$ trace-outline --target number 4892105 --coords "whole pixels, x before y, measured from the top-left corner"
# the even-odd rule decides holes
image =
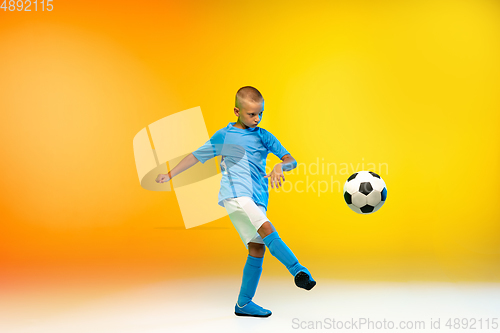
[[[4,0],[0,8],[6,11],[53,11],[53,5],[51,2],[54,0],[44,0],[38,1],[24,0],[26,1],[20,0]]]

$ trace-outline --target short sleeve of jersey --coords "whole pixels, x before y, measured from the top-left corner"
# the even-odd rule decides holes
[[[192,153],[202,164],[208,160],[217,156],[221,155],[221,152],[224,141],[224,129],[221,129],[214,134],[208,141]]]
[[[284,155],[290,154],[273,134],[266,130],[263,130],[263,139],[264,143],[269,151],[281,159]]]

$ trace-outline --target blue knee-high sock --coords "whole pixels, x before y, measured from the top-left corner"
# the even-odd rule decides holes
[[[276,231],[263,238],[264,243],[269,249],[272,255],[276,257],[288,270],[294,276],[300,271],[305,271],[309,273],[306,268],[299,263],[296,257],[290,249],[281,239]]]
[[[246,304],[251,301],[255,294],[259,281],[262,271],[263,258],[253,257],[248,255],[246,263],[243,270],[243,274],[242,283],[239,294],[238,299],[238,304],[240,307]]]

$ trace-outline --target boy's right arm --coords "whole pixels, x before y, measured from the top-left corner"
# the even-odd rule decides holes
[[[167,174],[159,174],[155,181],[158,183],[163,183],[168,181],[178,174],[186,170],[194,165],[200,161],[191,153],[188,155],[183,159]]]

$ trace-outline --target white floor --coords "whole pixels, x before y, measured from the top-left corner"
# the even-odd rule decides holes
[[[383,332],[400,332],[399,325],[403,323],[407,327],[404,331],[433,332],[498,332],[500,312],[500,284],[408,283],[363,283],[332,280],[321,280],[313,290],[307,291],[295,287],[291,278],[287,276],[280,279],[262,278],[254,302],[274,312],[269,318],[256,318],[238,317],[234,315],[234,305],[239,287],[238,278],[211,280],[196,279],[162,282],[110,295],[87,298],[80,303],[76,301],[64,308],[49,294],[32,299],[19,300],[0,298],[0,332],[27,333],[45,332],[52,333],[170,332],[285,332],[311,331],[360,332],[372,331]],[[435,326],[438,319],[441,327],[431,328],[431,320]],[[71,294],[65,294],[66,300],[71,299]],[[58,307],[57,311],[51,311],[47,308]],[[445,326],[450,318],[452,327]]]

